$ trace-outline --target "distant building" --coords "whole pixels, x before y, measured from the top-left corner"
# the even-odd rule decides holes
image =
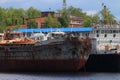
[[[82,27],[82,23],[83,19],[81,17],[70,15],[70,27]]]
[[[55,12],[51,11],[47,11],[45,12],[41,12],[41,17],[47,17],[49,14],[53,16],[55,15]]]
[[[41,17],[39,18],[40,17],[36,18],[26,19],[26,23],[28,26],[28,22],[32,21],[32,20],[36,21],[36,22],[38,26],[38,28],[44,27],[45,22],[44,24],[45,21],[45,17]]]
[[[38,28],[41,28],[46,27],[45,20],[46,16],[47,18],[50,13],[53,17],[54,16],[59,19],[61,16],[61,15],[62,14],[51,11],[47,11],[45,12],[41,12],[41,17],[33,18],[27,19],[25,20],[25,24],[23,25],[19,25],[23,27],[23,28],[27,28],[28,25],[29,27],[28,23],[33,20],[36,21],[36,22],[38,26]],[[69,23],[70,27],[82,27],[82,23],[83,19],[80,17],[73,15],[68,16],[70,17],[70,25]],[[15,29],[16,26],[8,26],[9,28],[13,28],[14,27]]]
[[[58,18],[61,17],[61,14],[56,12],[51,11],[47,11],[45,12],[41,12],[41,17],[48,17],[49,14]]]
[[[56,17],[59,18],[61,17],[61,14],[59,13],[54,12],[50,11],[51,12],[43,12],[41,13],[41,17],[39,18],[28,19],[28,21],[27,22],[31,20],[35,20],[37,23],[39,28],[44,27],[45,27],[45,18],[46,16],[47,18],[50,13],[51,15]],[[80,17],[74,15],[70,15],[70,25],[69,23],[70,27],[82,27],[82,23],[83,19]]]
[[[41,17],[36,18],[26,19],[26,23],[28,26],[28,22],[33,21],[31,20],[35,20],[37,22],[38,28],[41,28],[46,27],[45,20],[46,16],[47,18],[49,14],[53,16],[55,16],[55,12],[49,11],[51,12],[47,11],[45,12],[41,12]]]

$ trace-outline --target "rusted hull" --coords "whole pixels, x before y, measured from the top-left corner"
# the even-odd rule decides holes
[[[0,71],[38,71],[42,70],[47,71],[45,70],[49,71],[47,70],[58,71],[77,71],[83,67],[85,65],[86,61],[85,59],[69,59],[67,60],[0,60]]]
[[[63,39],[57,40],[59,39],[45,41],[34,43],[36,44],[17,44],[19,43],[0,44],[0,71],[5,70],[9,71],[14,70],[27,71],[33,70],[31,71],[40,70],[57,70],[62,71],[60,70],[67,71],[77,71],[82,68],[85,64],[89,56],[89,53],[91,49],[89,46],[90,46],[90,43],[87,41],[89,39],[85,39],[87,40],[78,37],[69,38]]]

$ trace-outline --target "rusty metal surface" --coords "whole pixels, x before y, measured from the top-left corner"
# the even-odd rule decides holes
[[[83,67],[85,62],[87,62],[83,59],[84,60],[79,59],[75,59],[61,60],[56,59],[54,60],[0,60],[0,71],[3,70],[7,71],[8,70],[24,70],[22,71],[26,70],[30,71],[31,70],[57,70],[72,71],[76,71]]]
[[[91,42],[89,38],[71,37],[65,37],[67,38],[60,39],[41,41],[43,42],[37,42],[33,40],[29,39],[21,38],[11,40],[14,42],[12,42],[8,40],[2,40],[7,42],[5,43],[1,43],[0,46],[0,69],[35,69],[54,69],[73,70],[77,70],[83,67],[85,64],[89,56],[89,53],[91,49],[91,45],[90,42]]]

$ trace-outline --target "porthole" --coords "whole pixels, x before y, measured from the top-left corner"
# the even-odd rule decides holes
[[[116,37],[116,34],[113,34],[113,37]]]
[[[99,34],[97,34],[96,37],[99,37]]]
[[[105,34],[104,37],[107,37],[107,34]]]

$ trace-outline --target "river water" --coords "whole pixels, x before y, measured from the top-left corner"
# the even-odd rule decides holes
[[[120,80],[120,73],[86,73],[82,72],[78,73],[80,72],[75,73],[77,72],[72,73],[68,72],[45,72],[37,73],[39,72],[34,73],[36,72],[32,73],[12,73],[8,72],[10,73],[1,72],[0,75],[0,80]]]

